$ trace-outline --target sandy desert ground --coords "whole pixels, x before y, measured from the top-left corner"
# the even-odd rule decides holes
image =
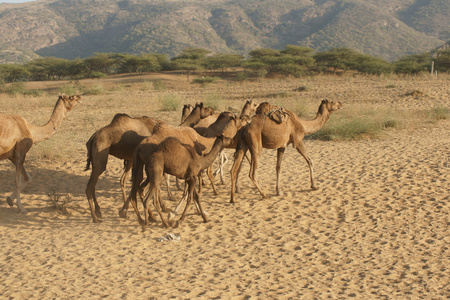
[[[235,204],[230,204],[229,163],[226,167],[226,185],[219,185],[220,195],[214,196],[208,185],[202,192],[203,205],[211,220],[205,224],[192,207],[181,228],[165,229],[160,222],[152,224],[143,232],[133,212],[129,211],[127,220],[119,218],[118,211],[122,204],[119,182],[123,162],[112,157],[96,189],[103,214],[103,222],[98,224],[92,222],[84,190],[90,173],[84,170],[86,159],[84,144],[95,130],[107,124],[115,113],[124,112],[134,115],[150,115],[176,125],[181,111],[165,112],[158,109],[155,94],[164,92],[135,90],[103,95],[83,97],[83,103],[68,115],[59,132],[50,140],[34,146],[26,165],[34,181],[23,191],[22,199],[28,213],[18,213],[17,208],[8,206],[5,200],[13,188],[14,171],[9,161],[0,161],[0,276],[1,280],[0,299],[353,299],[450,299],[449,201],[450,189],[450,124],[448,119],[405,128],[386,130],[380,138],[349,141],[305,140],[305,145],[314,163],[318,190],[310,190],[308,169],[304,159],[291,147],[287,148],[282,168],[282,196],[275,196],[275,173],[276,151],[264,149],[258,171],[260,181],[270,197],[263,200],[247,176],[249,164],[245,161],[240,178],[241,191]],[[224,109],[230,106],[238,109],[245,98],[286,105],[286,98],[268,98],[261,95],[291,91],[302,84],[309,87],[303,95],[291,94],[307,103],[313,114],[322,97],[342,101],[346,110],[364,103],[396,111],[429,109],[437,105],[450,108],[450,81],[446,79],[421,78],[415,79],[376,79],[332,77],[328,79],[278,80],[245,84],[219,85],[208,93],[225,100]],[[41,125],[48,119],[57,96],[51,93],[41,99],[2,96],[0,111],[19,114]],[[188,85],[170,92],[180,94],[184,102],[194,103],[206,95],[201,88]],[[63,215],[53,208],[47,193],[52,191],[70,199],[69,215]],[[403,97],[406,92],[417,89],[423,92],[423,97]],[[180,237],[179,241],[159,241],[170,232]],[[62,153],[47,158],[41,153],[54,150]],[[232,159],[233,151],[227,150],[228,157]]]

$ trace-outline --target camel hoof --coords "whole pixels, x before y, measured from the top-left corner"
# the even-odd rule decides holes
[[[311,187],[311,190],[316,191],[314,190],[319,190],[319,188],[315,187]]]
[[[102,221],[98,219],[93,219],[93,223],[102,223]]]
[[[169,220],[172,220],[178,215],[174,212],[169,212],[168,217]]]
[[[172,227],[175,228],[179,228],[181,224],[181,221],[179,220],[172,222]]]
[[[99,211],[95,211],[95,213],[98,218],[102,218],[102,213]]]
[[[122,218],[126,218],[127,216],[127,212],[123,210],[120,210],[119,213],[119,217]]]
[[[165,207],[163,207],[162,210],[164,213],[168,213],[172,212],[172,209]]]
[[[8,196],[6,200],[8,205],[12,207],[14,204],[14,199]]]

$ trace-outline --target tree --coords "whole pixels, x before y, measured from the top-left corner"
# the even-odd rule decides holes
[[[446,50],[441,50],[436,53],[436,58],[434,59],[435,63],[435,70],[441,72],[449,72],[450,70],[450,49],[444,49]]]
[[[69,75],[68,70],[70,65],[70,61],[65,59],[53,57],[47,57],[43,58],[39,58],[28,62],[25,66],[31,74],[31,80],[60,80],[65,78]]]
[[[2,64],[4,65],[0,65],[0,82],[10,82],[23,81],[27,79],[31,74],[24,66],[22,66],[11,64]]]
[[[185,48],[179,56],[174,57],[171,61],[171,65],[172,69],[185,71],[187,76],[187,81],[189,81],[189,77],[192,72],[198,71],[203,69],[203,67],[205,56],[211,51],[207,50],[198,48]]]
[[[373,57],[369,55],[362,55],[362,54],[356,59],[357,63],[356,66],[356,70],[362,73],[364,73],[374,75],[378,75],[390,73],[393,71],[393,65],[385,60],[381,58]]]
[[[89,70],[88,76],[90,76],[92,72],[97,71],[97,72],[101,72],[105,74],[110,74],[111,72],[112,67],[116,62],[116,56],[115,58],[112,54],[106,53],[95,53],[95,55],[91,57],[84,59],[84,62]]]
[[[424,53],[420,54],[416,54],[412,55],[404,56],[394,63],[394,73],[411,74],[417,74],[421,72],[430,72],[431,68],[431,64],[432,58],[429,53]]]
[[[238,54],[220,54],[220,53],[205,58],[204,64],[207,69],[212,70],[221,69],[222,73],[223,73],[226,68],[232,67],[236,67],[241,65],[243,60],[243,56]]]
[[[317,53],[313,57],[317,65],[329,68],[333,68],[334,74],[338,69],[347,70],[351,69],[355,69],[357,63],[356,61],[360,54],[352,49],[346,48],[333,48],[333,49]]]

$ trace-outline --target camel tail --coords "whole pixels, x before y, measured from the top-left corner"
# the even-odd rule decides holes
[[[133,153],[133,157],[132,164],[133,162],[132,171],[132,177],[131,175],[132,185],[130,195],[134,199],[136,199],[136,195],[138,190],[141,185],[141,184],[143,177],[143,169],[144,165],[142,160],[139,154],[140,154],[139,148],[138,150],[137,148],[134,154]]]
[[[85,171],[89,170],[92,162],[92,149],[93,139],[95,134],[93,135],[92,135],[86,144],[87,152],[87,161],[86,166],[84,171]]]

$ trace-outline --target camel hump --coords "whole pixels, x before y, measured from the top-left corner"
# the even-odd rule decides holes
[[[284,108],[276,105],[273,105],[267,102],[262,102],[258,107],[256,111],[256,114],[262,114],[269,117],[271,119],[275,122],[279,124],[284,123],[286,123],[290,116],[289,112]]]

